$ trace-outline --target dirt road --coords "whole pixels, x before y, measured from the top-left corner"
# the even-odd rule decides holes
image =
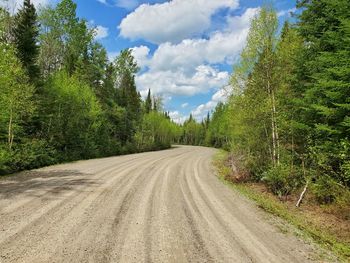
[[[211,165],[211,159],[216,150],[202,147],[178,147],[164,151],[85,161],[54,166],[24,173],[0,179],[0,262],[191,262],[308,262],[313,249],[290,234],[284,234],[270,222],[266,214],[217,179]]]

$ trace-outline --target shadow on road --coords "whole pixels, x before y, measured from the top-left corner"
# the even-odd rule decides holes
[[[15,175],[4,178],[0,178],[0,199],[9,199],[19,194],[37,197],[42,196],[44,190],[45,197],[49,198],[53,196],[60,195],[65,192],[79,188],[84,189],[79,186],[90,186],[99,184],[97,180],[87,178],[90,174],[82,173],[76,170],[64,170],[60,171],[28,171]]]

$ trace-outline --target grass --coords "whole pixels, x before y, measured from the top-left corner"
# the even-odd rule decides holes
[[[217,155],[214,158],[214,164],[217,169],[219,178],[226,184],[238,191],[245,196],[256,202],[257,205],[267,212],[282,218],[293,225],[302,232],[305,236],[309,237],[322,247],[332,252],[343,262],[350,262],[350,246],[348,243],[340,241],[336,236],[323,228],[321,224],[318,224],[309,220],[303,215],[292,210],[284,203],[268,194],[260,192],[253,188],[249,184],[239,183],[233,183],[225,179],[231,173],[230,168],[225,165],[228,153],[224,151],[219,151]]]

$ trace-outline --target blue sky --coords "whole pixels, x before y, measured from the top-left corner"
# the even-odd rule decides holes
[[[243,46],[248,32],[250,19],[257,13],[259,8],[267,0],[130,0],[75,0],[78,6],[77,12],[79,17],[84,18],[97,28],[97,40],[105,46],[111,59],[117,55],[123,49],[131,47],[141,69],[136,79],[138,89],[144,97],[150,88],[152,93],[163,97],[164,109],[170,112],[172,118],[178,122],[182,122],[191,113],[199,120],[215,107],[218,102],[225,99],[226,91],[222,88],[226,86],[232,70],[232,65],[236,61]],[[295,7],[295,0],[274,0],[274,4],[279,14],[280,23],[289,18],[289,11]],[[36,4],[45,4],[53,0],[32,0]]]

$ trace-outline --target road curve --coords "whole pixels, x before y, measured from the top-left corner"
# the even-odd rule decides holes
[[[210,148],[181,146],[169,150],[85,161],[53,166],[31,171],[0,179],[0,262],[130,262],[308,262],[313,249],[290,234],[284,234],[270,222],[265,213],[234,191],[223,184],[215,177],[211,162],[215,150]]]

